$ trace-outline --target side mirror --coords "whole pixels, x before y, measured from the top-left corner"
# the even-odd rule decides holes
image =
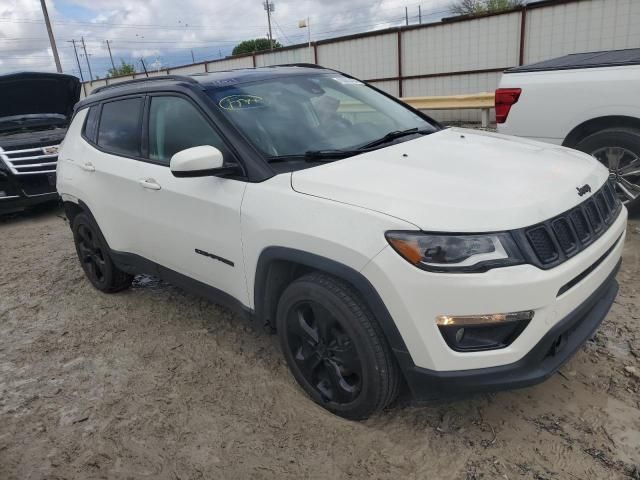
[[[224,175],[237,172],[239,167],[235,164],[225,166],[222,152],[213,146],[205,145],[190,148],[180,151],[173,155],[170,161],[170,169],[173,175],[178,178],[191,177],[214,176]]]

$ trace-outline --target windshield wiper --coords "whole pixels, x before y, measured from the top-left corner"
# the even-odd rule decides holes
[[[321,150],[309,151],[305,152],[304,157],[307,161],[330,161],[334,160],[341,159],[363,153],[363,151],[359,149],[357,150],[350,150],[331,149],[327,150]]]
[[[326,149],[328,150],[311,150],[301,154],[275,156],[267,157],[267,161],[270,163],[284,162],[292,160],[304,160],[308,162],[330,162],[336,160],[363,153],[362,149],[354,150]]]
[[[389,142],[399,138],[411,135],[417,134],[424,135],[432,132],[431,130],[425,129],[420,129],[416,127],[408,129],[399,131],[394,131],[390,132],[383,137],[366,144],[360,147],[359,150],[366,150]]]

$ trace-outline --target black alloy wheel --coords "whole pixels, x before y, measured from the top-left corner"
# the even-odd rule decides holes
[[[96,237],[96,233],[91,230],[89,226],[81,224],[78,229],[78,254],[84,270],[89,278],[98,283],[103,283],[105,278],[104,273],[106,269],[104,254]]]
[[[331,412],[348,419],[361,420],[379,412],[392,402],[398,394],[400,375],[395,359],[378,322],[358,293],[352,286],[339,279],[323,273],[315,272],[303,276],[293,281],[285,290],[279,299],[276,318],[276,325],[282,350],[288,365],[297,382],[315,402]]]
[[[316,390],[324,402],[333,402],[341,404],[349,403],[355,400],[361,391],[362,371],[361,361],[353,341],[335,317],[319,303],[309,300],[300,302],[289,310],[287,317],[287,328],[286,333],[288,346],[299,369],[307,382]]]
[[[113,262],[107,244],[98,227],[86,213],[80,213],[73,218],[72,229],[77,254],[81,265],[87,277],[95,288],[106,293],[113,293],[128,288],[131,284],[133,277],[117,268]]]

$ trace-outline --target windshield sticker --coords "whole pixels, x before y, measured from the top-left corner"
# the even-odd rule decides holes
[[[218,104],[220,108],[231,111],[238,110],[242,110],[265,107],[266,104],[263,98],[255,95],[230,95],[219,100]]]
[[[359,81],[355,79],[344,77],[333,77],[332,79],[344,85],[364,85],[363,82]]]

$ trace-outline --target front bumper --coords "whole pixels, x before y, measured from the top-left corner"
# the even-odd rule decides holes
[[[0,214],[6,214],[21,211],[27,208],[40,204],[55,201],[59,198],[56,190],[55,173],[50,173],[18,176],[2,170],[0,170]]]
[[[366,265],[362,272],[382,299],[393,328],[385,328],[389,342],[412,389],[421,397],[435,389],[443,391],[457,391],[457,382],[464,391],[502,388],[527,385],[544,379],[572,354],[576,347],[563,349],[561,355],[537,365],[547,352],[550,339],[557,338],[565,326],[585,316],[574,312],[584,312],[593,297],[603,299],[584,322],[596,329],[615,295],[615,288],[606,290],[621,258],[626,233],[627,213],[624,208],[604,233],[586,249],[556,267],[544,270],[531,265],[498,268],[479,274],[454,274],[426,272],[408,263],[389,247],[384,249]],[[438,315],[473,315],[529,311],[536,313],[523,332],[509,345],[500,349],[472,352],[455,352],[446,343],[434,321]],[[583,343],[588,336],[579,332],[572,335],[572,342]]]
[[[413,366],[404,371],[405,377],[415,398],[421,400],[433,399],[445,395],[457,395],[473,392],[483,392],[526,387],[544,381],[559,369],[595,332],[607,314],[618,292],[618,286],[615,276],[621,264],[620,260],[617,265],[604,282],[589,298],[568,315],[552,327],[548,332],[523,358],[511,364],[479,369],[441,372]],[[406,364],[410,358],[400,362]]]

